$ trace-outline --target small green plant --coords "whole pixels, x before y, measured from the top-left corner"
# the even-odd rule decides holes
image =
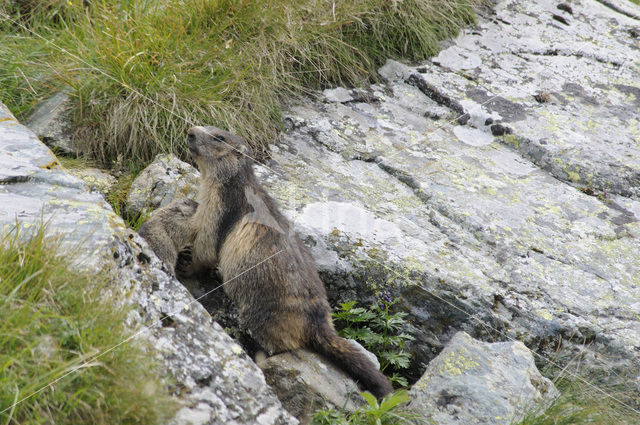
[[[101,291],[108,282],[108,275],[81,273],[69,268],[68,263],[56,250],[56,241],[45,237],[41,226],[28,239],[24,229],[18,228],[0,238],[0,424],[144,424],[166,423],[177,406],[166,392],[155,370],[152,358],[135,339],[119,346],[131,333],[124,326],[128,312],[120,303]]]
[[[368,393],[361,393],[367,404],[352,414],[346,414],[342,411],[337,411],[333,409],[322,409],[315,412],[312,423],[314,425],[393,425],[412,424],[417,423],[426,424],[425,420],[405,407],[409,400],[407,390],[398,390],[392,394],[388,395],[379,403],[374,396]]]
[[[404,351],[406,342],[415,339],[402,331],[405,321],[406,313],[402,312],[391,313],[391,307],[397,303],[399,299],[393,299],[389,293],[385,291],[379,294],[377,302],[372,304],[369,308],[357,307],[355,301],[341,303],[338,310],[333,313],[333,317],[337,322],[340,336],[356,340],[379,358],[381,364],[380,368],[382,372],[387,374],[393,383],[402,387],[406,387],[408,383],[405,377],[401,376],[400,371],[409,367],[411,356],[409,352]]]

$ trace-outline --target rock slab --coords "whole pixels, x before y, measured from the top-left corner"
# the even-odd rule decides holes
[[[409,407],[418,414],[439,425],[509,425],[520,422],[528,413],[542,412],[559,394],[552,382],[540,374],[534,362],[533,355],[521,342],[485,343],[475,340],[465,333],[461,332],[455,335],[444,350],[429,364],[425,373],[409,392],[411,400]]]
[[[415,67],[390,60],[380,71],[386,82],[362,88],[357,98],[352,90],[334,90],[288,107],[284,135],[274,145],[268,167],[256,166],[263,182],[280,202],[318,264],[332,302],[354,300],[371,303],[380,287],[388,286],[409,318],[408,330],[417,340],[410,346],[417,365],[428,363],[460,329],[482,340],[520,340],[539,354],[562,365],[580,357],[582,370],[623,384],[636,381],[640,363],[640,138],[638,117],[640,90],[640,42],[636,35],[639,7],[628,1],[623,14],[608,2],[582,0],[571,2],[572,14],[559,9],[555,1],[503,0],[482,11],[477,26],[451,41],[438,56]],[[414,378],[419,378],[424,368],[415,367]],[[563,16],[568,25],[553,17]]]

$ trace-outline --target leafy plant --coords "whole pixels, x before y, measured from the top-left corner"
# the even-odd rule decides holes
[[[375,354],[379,358],[381,371],[386,373],[392,382],[405,388],[408,384],[407,379],[400,375],[399,371],[409,368],[411,356],[409,352],[404,351],[406,342],[415,339],[402,331],[407,313],[401,312],[391,313],[391,307],[397,303],[399,299],[393,299],[388,292],[381,292],[378,297],[378,301],[368,308],[356,307],[356,301],[341,303],[333,315],[340,329],[338,333],[343,337],[353,339],[359,342],[367,349]]]
[[[416,423],[419,419],[421,424],[425,424],[425,420],[405,407],[409,400],[407,390],[398,390],[392,394],[388,395],[379,403],[374,396],[368,393],[361,393],[367,404],[352,414],[346,414],[342,411],[337,411],[333,409],[323,409],[316,411],[313,418],[312,425],[394,425],[411,424]]]

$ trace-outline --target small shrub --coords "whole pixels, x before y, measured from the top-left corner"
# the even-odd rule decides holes
[[[338,309],[333,313],[333,317],[340,329],[338,332],[340,336],[353,339],[359,342],[368,350],[376,354],[380,362],[380,368],[382,372],[387,374],[392,382],[405,388],[408,384],[405,377],[401,376],[400,371],[409,368],[411,357],[410,353],[404,351],[406,342],[415,338],[402,332],[405,321],[406,313],[402,312],[391,313],[391,307],[399,301],[392,298],[388,292],[380,292],[378,302],[373,304],[368,308],[356,307],[356,301],[341,303]]]

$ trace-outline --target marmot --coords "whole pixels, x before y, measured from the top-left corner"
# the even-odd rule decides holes
[[[272,354],[304,347],[311,347],[335,362],[375,396],[380,398],[393,391],[390,383],[368,358],[350,343],[336,334],[324,286],[320,279],[314,262],[305,246],[296,235],[288,220],[280,213],[275,202],[257,181],[247,154],[248,147],[241,137],[214,127],[193,127],[188,131],[187,142],[191,154],[201,172],[201,184],[198,197],[199,205],[191,221],[195,235],[192,250],[192,268],[205,269],[219,266],[224,283],[224,290],[238,308],[241,323],[265,350]]]
[[[170,272],[175,276],[176,268],[180,269],[179,258],[184,258],[188,257],[189,247],[194,239],[194,235],[190,219],[195,214],[198,203],[191,199],[184,198],[175,201],[164,207],[154,211],[152,216],[140,227],[139,233],[148,243],[157,256],[170,268]]]

